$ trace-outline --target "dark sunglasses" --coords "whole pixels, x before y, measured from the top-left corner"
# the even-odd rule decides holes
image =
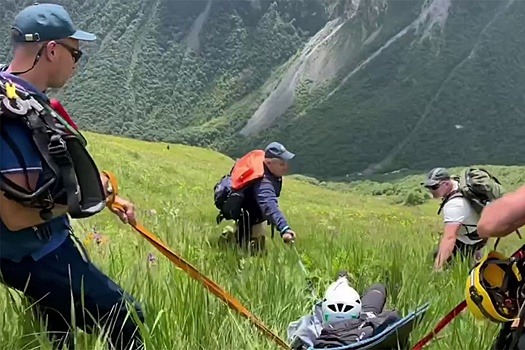
[[[82,57],[83,53],[80,49],[77,49],[67,44],[60,42],[55,42],[58,44],[66,48],[70,53],[74,59],[75,63],[77,63],[80,59]]]
[[[438,184],[430,186],[427,186],[425,187],[431,190],[437,190],[442,184],[443,183],[438,183]]]

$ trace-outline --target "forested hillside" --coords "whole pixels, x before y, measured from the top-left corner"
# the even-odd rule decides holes
[[[67,87],[56,93],[83,127],[92,131],[211,147],[236,157],[251,147],[260,147],[272,139],[279,139],[298,155],[294,168],[296,172],[323,177],[340,177],[349,174],[383,172],[401,168],[426,169],[435,165],[453,166],[470,163],[514,164],[522,160],[525,100],[525,3],[521,1],[396,0],[201,0],[182,1],[160,0],[64,0],[55,2],[65,5],[78,25],[97,34],[99,40],[88,45],[78,73]],[[33,1],[4,0],[0,21],[4,35],[0,37],[0,59],[9,60],[8,28],[16,12]]]

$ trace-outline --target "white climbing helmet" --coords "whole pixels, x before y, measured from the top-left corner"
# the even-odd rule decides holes
[[[326,291],[324,300],[322,301],[323,323],[326,325],[334,322],[351,319],[355,319],[359,317],[362,308],[359,293],[349,285],[348,281],[345,276],[339,278],[328,287]]]

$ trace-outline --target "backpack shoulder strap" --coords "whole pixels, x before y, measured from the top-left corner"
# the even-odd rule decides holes
[[[457,189],[448,194],[442,201],[439,207],[437,214],[440,215],[441,212],[445,204],[451,199],[457,197],[464,197],[464,196],[460,189]]]

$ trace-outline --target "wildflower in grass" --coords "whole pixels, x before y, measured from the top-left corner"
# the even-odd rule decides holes
[[[95,233],[93,239],[94,241],[97,245],[98,246],[102,245],[108,242],[109,242],[109,240],[108,236],[99,233]]]
[[[96,228],[93,228],[93,232],[89,232],[85,237],[83,240],[83,244],[87,247],[91,247],[94,243],[98,246],[100,246],[108,242],[109,242],[109,240],[108,236],[102,234],[97,231]]]
[[[89,248],[92,245],[94,237],[93,233],[89,232],[86,236],[82,241],[85,247]]]
[[[152,266],[156,266],[158,261],[155,255],[151,253],[148,253],[147,260],[148,267]]]

